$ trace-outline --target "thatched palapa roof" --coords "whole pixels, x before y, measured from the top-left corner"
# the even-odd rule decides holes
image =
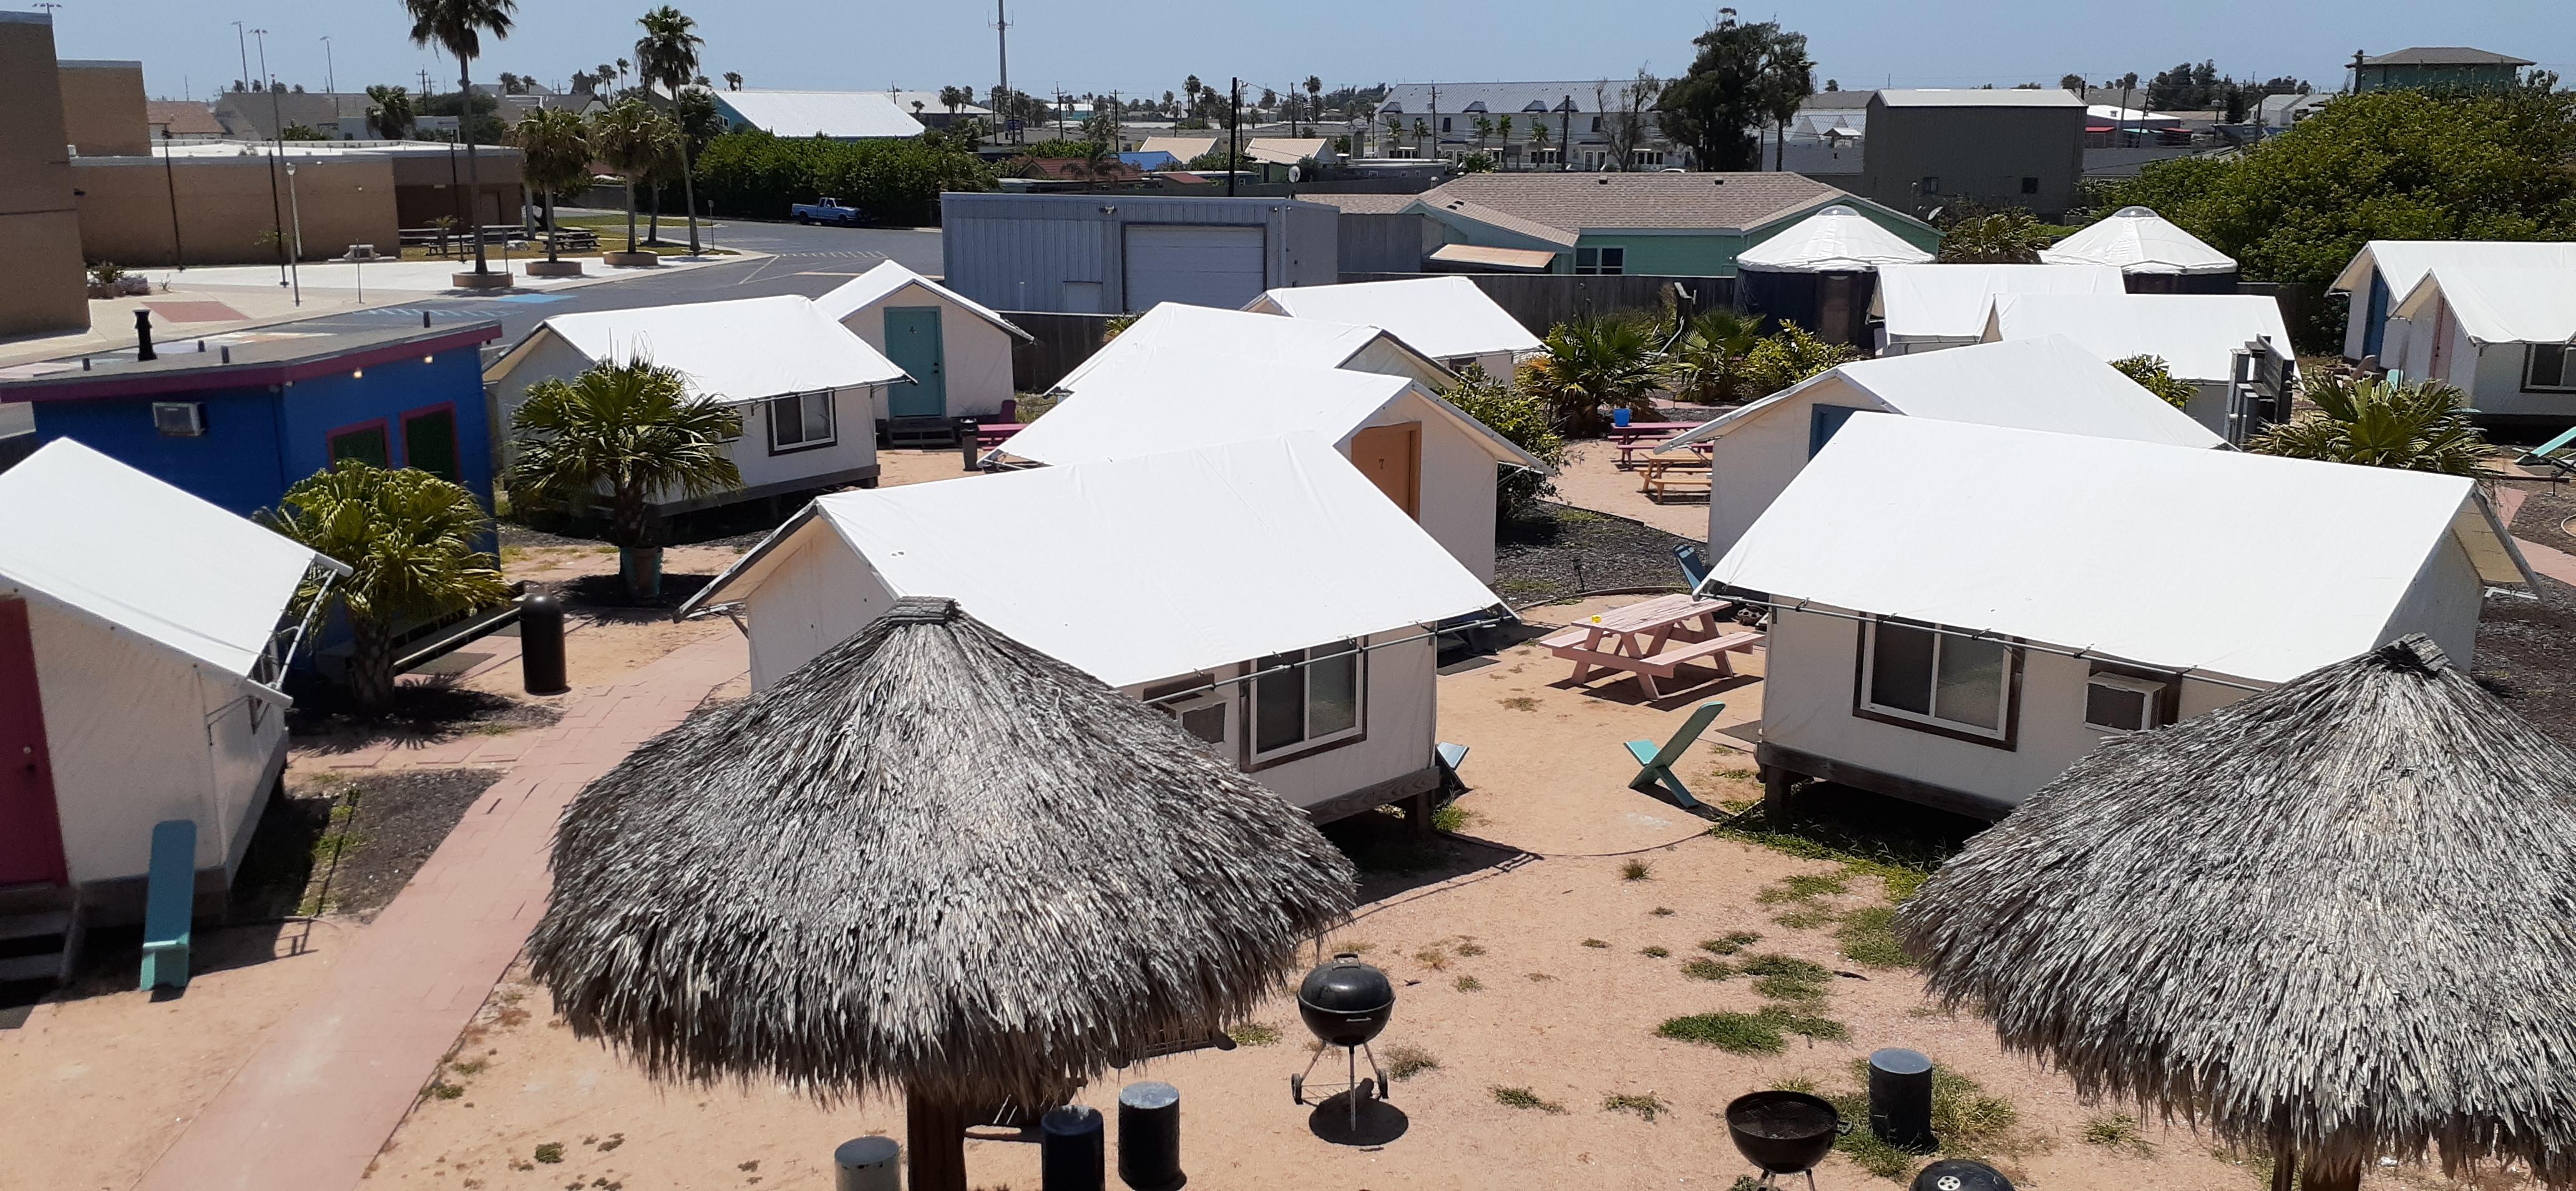
[[[646,745],[579,795],[559,826],[553,899],[530,944],[535,970],[577,1032],[603,1037],[662,1078],[776,1077],[824,1097],[894,1089],[956,1105],[1046,1102],[1162,1038],[1204,1036],[1283,985],[1299,943],[1342,917],[1351,902],[1354,869],[1299,812],[1180,730],[1169,717],[994,631],[942,599],[906,599],[869,628],[746,701],[699,715]]]
[[[1903,909],[1898,923],[1939,999],[1989,1015],[2004,1043],[2060,1066],[2085,1093],[2127,1098],[2205,1122],[2227,1141],[2259,1151],[2290,1152],[2334,1186],[2384,1155],[2418,1156],[2435,1147],[2449,1170],[2488,1157],[2522,1161],[2553,1186],[2576,1181],[2576,756],[2519,719],[2417,635],[2165,730],[2108,741],[1971,844]]]

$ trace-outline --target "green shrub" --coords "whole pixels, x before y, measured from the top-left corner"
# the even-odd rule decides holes
[[[695,157],[697,196],[721,214],[784,219],[793,205],[830,195],[859,208],[871,223],[930,226],[940,221],[939,195],[947,191],[986,191],[995,188],[996,171],[961,143],[940,136],[900,140],[834,141],[818,138],[782,138],[754,130],[718,135]]]
[[[1451,404],[1553,469],[1562,465],[1566,450],[1565,440],[1556,430],[1548,403],[1541,395],[1507,377],[1491,378],[1479,367],[1469,366],[1461,381],[1442,394]],[[1497,476],[1498,515],[1505,521],[1526,519],[1536,503],[1554,496],[1556,489],[1548,474],[1507,466]]]

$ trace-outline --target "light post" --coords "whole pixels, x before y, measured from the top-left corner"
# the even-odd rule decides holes
[[[251,29],[250,33],[261,41],[260,76],[271,100],[274,147],[269,163],[269,174],[272,190],[272,210],[273,224],[280,238],[281,256],[280,287],[290,287],[291,261],[288,257],[284,214],[280,206],[278,168],[283,160],[283,131],[282,112],[274,80],[268,76],[265,63],[265,29]]]
[[[320,38],[326,52],[326,92],[336,95],[336,75],[333,59],[331,43],[332,37],[325,35]],[[335,104],[334,110],[336,115],[337,108]]]
[[[300,259],[302,250],[300,228],[300,206],[297,202],[294,182],[297,166],[292,162],[285,162],[284,169],[287,179],[289,200],[292,222],[292,236],[289,260],[294,304],[300,308]]]

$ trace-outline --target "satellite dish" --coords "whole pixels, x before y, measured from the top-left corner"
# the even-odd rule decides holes
[[[1295,165],[1291,165],[1288,169],[1288,180],[1293,183],[1302,181],[1302,167]]]

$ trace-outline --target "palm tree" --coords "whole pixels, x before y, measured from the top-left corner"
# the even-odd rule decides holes
[[[1431,130],[1425,119],[1417,116],[1412,122],[1411,130],[1415,145],[1417,156],[1421,156],[1426,143],[1431,140]],[[1434,158],[1438,156],[1436,142],[1430,146],[1433,150],[1430,156]]]
[[[1779,134],[1775,155],[1774,171],[1784,169],[1786,126],[1796,115],[1799,108],[1813,92],[1813,63],[1806,55],[1807,45],[1805,35],[1782,31],[1772,35],[1764,51],[1760,75],[1755,85],[1756,101],[1762,115],[1769,117]]]
[[[593,70],[594,77],[598,83],[603,84],[607,83],[618,74],[617,64],[609,63],[601,63]],[[613,91],[610,96],[603,96],[603,98],[613,98]]]
[[[1743,361],[1761,341],[1762,318],[1722,307],[1701,312],[1684,323],[1669,350],[1675,396],[1702,405],[1733,404],[1740,386]]]
[[[2056,238],[2027,211],[2015,208],[1985,213],[1965,212],[1946,229],[1938,259],[1944,263],[2031,264],[2040,262],[2040,253]]]
[[[2248,445],[2255,453],[2482,478],[2497,474],[2488,466],[2489,445],[2467,412],[2465,393],[2449,384],[2424,379],[2395,385],[2384,379],[2322,376],[2305,380],[2304,393],[2319,409],[2297,420],[2265,430]]]
[[[1319,76],[1311,75],[1304,80],[1302,85],[1308,97],[1307,110],[1310,123],[1320,123],[1322,110],[1321,97],[1323,86]]]
[[[1494,131],[1495,126],[1493,120],[1485,114],[1479,114],[1474,118],[1473,126],[1478,138],[1479,153],[1484,151]]]
[[[1516,119],[1508,113],[1498,119],[1496,127],[1503,145],[1504,155],[1510,157]]]
[[[344,460],[295,484],[281,497],[280,507],[257,515],[263,525],[351,568],[351,573],[330,589],[328,598],[345,610],[354,639],[347,677],[355,704],[371,714],[390,707],[395,687],[393,634],[402,624],[501,601],[510,595],[493,556],[476,548],[490,521],[470,490],[421,470],[378,468],[358,460]]]
[[[527,113],[512,130],[511,141],[522,152],[523,181],[543,193],[548,262],[558,260],[554,204],[559,194],[587,184],[591,176],[592,151],[583,119],[571,111],[540,109]]]
[[[1399,147],[1404,133],[1403,117],[1399,114],[1388,114],[1385,118],[1389,137],[1394,139]]]
[[[1598,435],[1606,408],[1625,408],[1652,413],[1653,395],[1663,379],[1664,359],[1657,349],[1655,328],[1637,317],[1586,315],[1554,327],[1541,341],[1546,354],[1531,369],[1532,384],[1549,401],[1559,428],[1569,435]]]
[[[615,60],[614,67],[620,81],[620,90],[626,89],[625,77],[630,67],[629,61],[623,57]]]
[[[627,224],[627,253],[637,252],[635,184],[647,175],[672,151],[671,142],[680,135],[675,124],[636,98],[621,100],[594,116],[589,127],[589,139],[594,155],[624,181]]]
[[[742,89],[743,76],[737,71],[727,71],[722,76],[727,85],[729,91],[738,91]]]
[[[644,31],[635,48],[641,78],[648,84],[661,83],[676,101],[698,71],[703,39],[694,33],[695,21],[675,8],[665,4],[646,13],[638,22]],[[679,165],[687,210],[690,255],[697,256],[701,252],[694,200],[694,191],[688,135],[682,136],[679,147]],[[683,122],[683,134],[694,132]]]
[[[470,81],[470,62],[480,54],[482,35],[487,32],[496,40],[506,39],[513,23],[516,0],[403,0],[414,24],[409,36],[417,47],[436,43],[454,58],[459,69],[460,125],[465,149],[467,186],[476,275],[490,273],[480,226],[480,213],[473,210],[480,198],[475,155],[473,91]]]
[[[1543,120],[1534,120],[1531,128],[1530,139],[1533,163],[1545,152],[1550,142],[1549,130]]]
[[[619,547],[628,595],[640,601],[658,598],[660,591],[660,526],[648,503],[656,497],[696,498],[740,487],[741,478],[727,445],[742,434],[742,417],[735,408],[689,393],[678,372],[640,357],[592,366],[569,381],[554,378],[530,387],[511,421],[515,459],[506,480],[512,496],[580,512],[605,488],[612,512],[607,540]]]
[[[365,90],[373,105],[368,114],[379,137],[388,140],[401,140],[409,138],[416,122],[416,111],[411,97],[404,87],[380,85],[369,85]]]

